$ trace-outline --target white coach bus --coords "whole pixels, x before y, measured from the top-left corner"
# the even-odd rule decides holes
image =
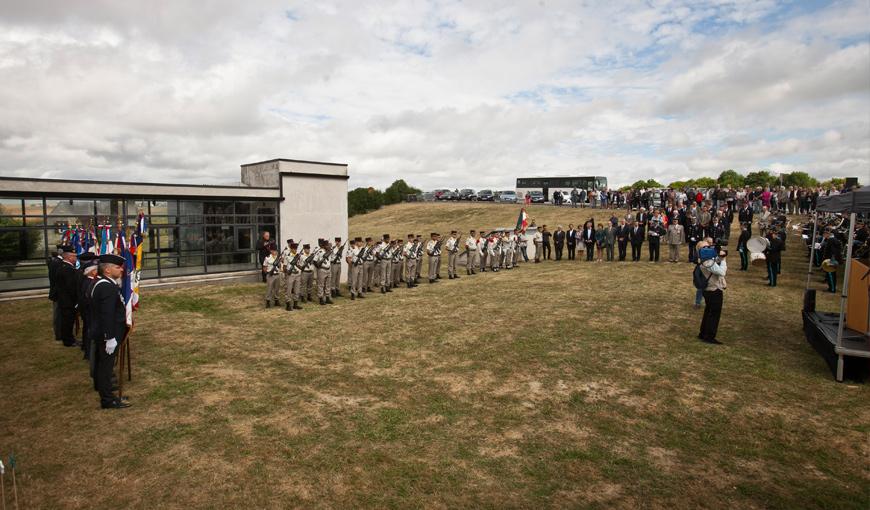
[[[606,177],[600,176],[579,176],[575,177],[539,177],[517,178],[516,189],[517,196],[522,200],[527,192],[538,191],[544,195],[546,201],[552,201],[552,196],[554,191],[561,191],[564,195],[568,196],[572,189],[599,190],[606,190],[608,186]]]

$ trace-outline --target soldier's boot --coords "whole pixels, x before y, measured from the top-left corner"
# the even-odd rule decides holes
[[[295,299],[293,302],[293,309],[299,310],[303,309],[302,308]]]
[[[272,303],[268,300],[266,300],[266,308],[270,308],[271,304]]]
[[[360,293],[356,296],[360,299],[366,298],[364,297],[366,296],[362,293]]]
[[[288,300],[285,305],[285,309],[288,311],[291,311],[292,309],[292,305],[291,301]]]
[[[391,284],[386,287],[386,291],[389,293],[390,292],[392,292],[392,287],[395,285]]]
[[[454,276],[450,274],[448,274],[448,279],[454,279]]]
[[[453,277],[454,279],[458,279],[461,277],[458,275],[454,274]]]
[[[276,299],[275,298],[273,303],[275,307],[281,306],[280,305],[279,301],[280,300]]]
[[[325,299],[326,304],[334,304],[330,297],[328,295]]]
[[[409,289],[413,287],[412,283],[409,280],[407,283],[406,281],[407,287],[408,289],[409,287]]]
[[[441,278],[440,274],[436,274],[436,280],[440,280]]]
[[[387,293],[386,292],[386,288],[385,286],[381,286],[380,291],[383,294]]]
[[[319,303],[320,305],[324,305],[326,304],[324,298],[322,297],[319,298]]]
[[[430,285],[431,284],[435,283],[435,279],[430,278],[429,281]]]
[[[355,300],[356,298],[356,294],[352,291],[351,290],[350,296],[351,300]]]

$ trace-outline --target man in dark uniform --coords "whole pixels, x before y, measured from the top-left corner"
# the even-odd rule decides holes
[[[649,262],[659,262],[660,252],[661,237],[667,233],[660,221],[655,219],[650,221],[649,230],[647,236],[649,258]]]
[[[752,236],[752,230],[753,212],[750,206],[748,201],[744,201],[742,206],[738,213],[738,221],[742,224],[746,224],[750,237]]]
[[[575,260],[576,244],[576,234],[577,232],[573,224],[569,224],[568,229],[566,235],[566,242],[567,248],[568,260]]]
[[[764,252],[766,260],[768,275],[768,285],[772,287],[776,287],[777,281],[777,276],[780,272],[781,260],[781,253],[783,250],[783,242],[779,237],[779,233],[774,229],[770,229],[768,236],[769,243],[767,248]]]
[[[90,330],[92,328],[91,319],[91,290],[98,277],[97,273],[99,260],[98,256],[89,252],[85,252],[79,255],[80,269],[82,273],[82,278],[79,286],[78,305],[78,313],[82,320],[82,349],[85,359],[90,359],[90,341],[91,337]]]
[[[843,249],[841,241],[833,234],[830,228],[826,228],[823,234],[822,249],[822,259],[829,259],[837,264],[837,268],[844,261],[842,255]],[[825,279],[828,286],[828,292],[832,293],[836,293],[837,275],[837,271],[825,272]]]
[[[553,234],[553,239],[555,250],[555,260],[557,261],[561,260],[566,236],[565,231],[563,231],[561,225],[559,225],[556,230]]]
[[[117,347],[123,341],[126,330],[126,315],[125,306],[120,287],[114,282],[123,274],[124,257],[112,254],[100,255],[99,264],[100,276],[92,287],[92,340],[96,348],[94,373],[95,385],[100,395],[101,408],[106,409],[116,409],[130,407],[129,403],[120,399],[113,394],[112,379]]]
[[[685,235],[689,253],[689,262],[695,263],[697,259],[697,244],[703,237],[703,230],[699,224],[696,216],[690,214],[689,219],[689,223],[686,229],[686,233]]]
[[[52,303],[53,318],[52,319],[54,333],[56,341],[61,341],[61,318],[60,309],[57,302],[57,292],[56,283],[58,270],[63,263],[63,259],[61,255],[62,245],[56,245],[57,251],[47,261],[48,268],[49,292],[48,296]]]
[[[62,262],[55,275],[55,285],[57,304],[60,311],[61,321],[61,336],[64,346],[74,347],[77,343],[73,332],[81,278],[75,266],[77,258],[72,246],[64,245],[62,249]]]

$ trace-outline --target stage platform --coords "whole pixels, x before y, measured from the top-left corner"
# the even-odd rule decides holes
[[[864,382],[870,374],[870,338],[863,334],[844,327],[842,343],[839,350],[836,346],[839,318],[839,314],[835,313],[811,312],[803,312],[804,329],[807,340],[813,347],[827,362],[834,376],[836,376],[838,358],[841,353],[844,357],[844,378]]]

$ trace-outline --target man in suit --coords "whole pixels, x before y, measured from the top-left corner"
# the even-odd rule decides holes
[[[632,261],[637,263],[640,259],[642,245],[645,238],[645,231],[643,226],[636,220],[632,225],[629,234],[629,239],[631,244],[632,254]]]
[[[573,224],[569,224],[569,227],[566,233],[566,242],[567,248],[568,260],[575,260],[576,242],[577,242],[576,235],[576,231]]]
[[[649,255],[649,262],[659,262],[661,238],[666,235],[666,231],[660,221],[653,219],[650,223],[647,236]]]
[[[555,260],[557,261],[561,260],[566,236],[565,232],[559,224],[556,230],[553,234],[553,239],[555,250]]]
[[[679,262],[679,248],[685,241],[685,236],[684,227],[677,222],[673,222],[668,226],[667,239],[669,250],[669,261],[673,263]]]
[[[744,201],[738,213],[738,221],[742,224],[746,224],[750,237],[752,236],[752,230],[753,212],[750,206],[748,201]]]
[[[629,239],[631,228],[626,223],[625,219],[620,219],[616,232],[616,237],[620,262],[625,261],[626,255],[626,250]]]
[[[645,207],[641,207],[640,211],[636,215],[635,220],[638,224],[640,226],[645,229],[649,220],[649,216],[647,212]]]
[[[54,335],[56,341],[62,341],[61,315],[57,300],[57,275],[62,264],[63,266],[62,245],[56,245],[56,252],[53,252],[51,257],[47,261],[48,268],[49,290],[48,298],[52,303],[52,320]]]
[[[606,260],[611,263],[614,259],[614,245],[616,241],[616,237],[617,229],[612,223],[608,222],[605,228],[605,238],[604,242],[605,246]]]
[[[542,237],[543,259],[549,260],[551,256],[551,251],[550,240],[552,236],[552,233],[548,231],[547,226],[543,224],[541,233]]]

